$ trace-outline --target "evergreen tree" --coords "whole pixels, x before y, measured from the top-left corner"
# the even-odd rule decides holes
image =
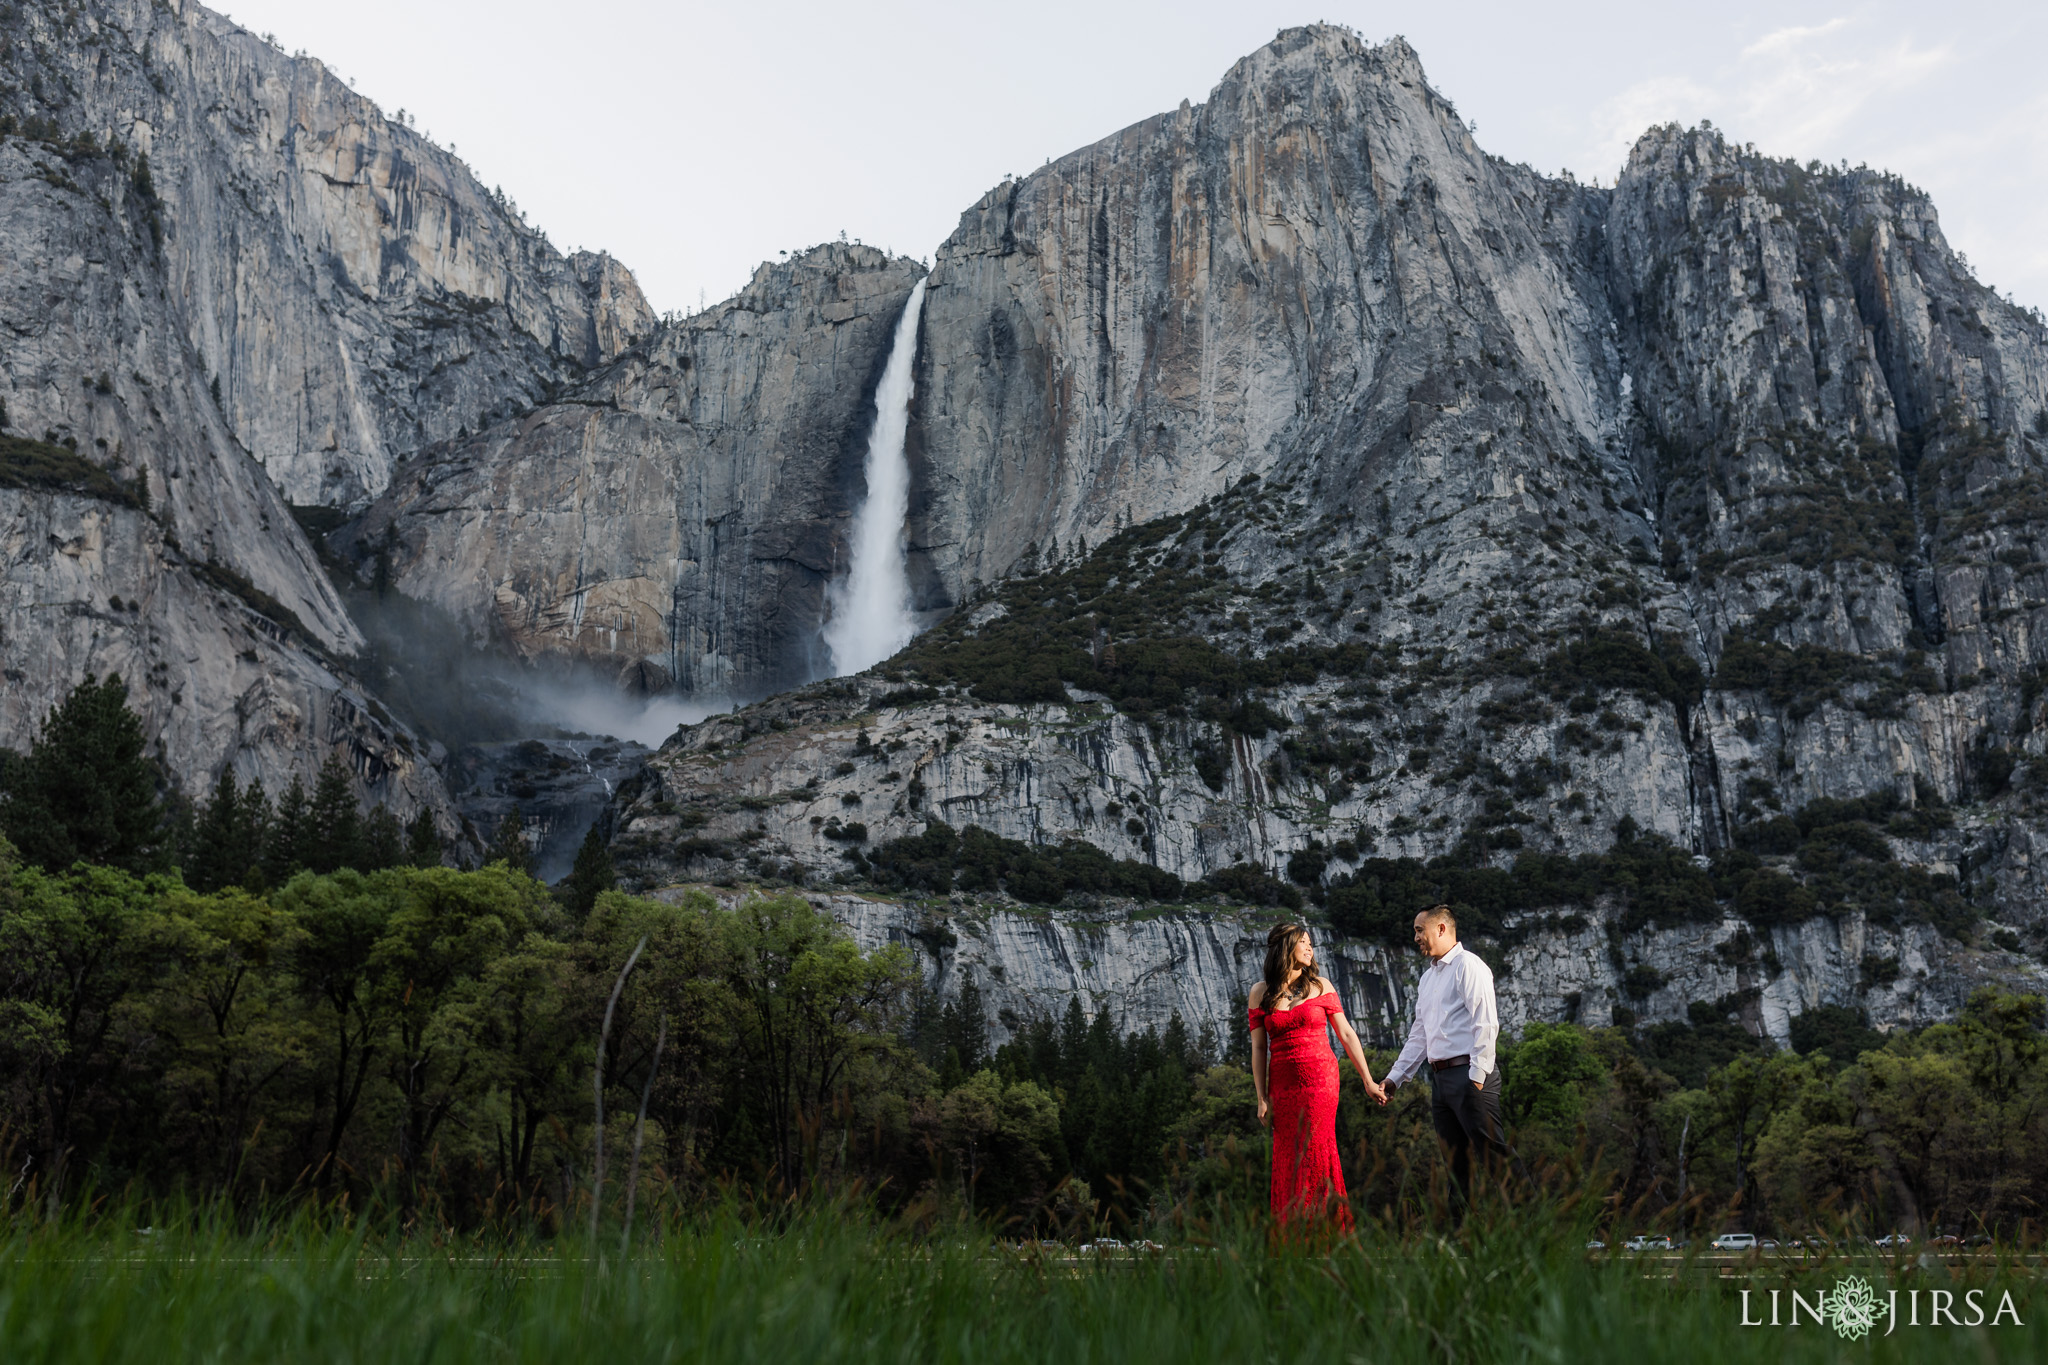
[[[988,1062],[988,1038],[981,993],[971,972],[962,986],[958,999],[945,1005],[940,1011],[938,1031],[941,1042],[937,1050],[942,1087],[951,1088],[982,1069]]]
[[[368,872],[401,865],[406,861],[405,832],[385,805],[380,802],[363,822],[360,844],[362,854],[355,865],[359,871]]]
[[[486,866],[498,862],[504,862],[514,871],[531,874],[532,849],[525,837],[522,819],[516,807],[502,819],[484,851],[483,862]]]
[[[581,845],[565,888],[568,907],[578,919],[587,916],[601,893],[614,887],[617,880],[613,864],[597,826],[593,824]]]
[[[317,779],[308,814],[310,839],[305,864],[314,872],[324,874],[346,867],[356,867],[361,863],[363,827],[350,770],[336,757],[330,756],[323,765]]]
[[[404,862],[413,867],[437,867],[443,865],[444,847],[431,811],[422,808],[407,827]]]
[[[146,755],[141,720],[127,705],[128,689],[116,673],[101,682],[90,674],[49,714],[28,755],[6,764],[0,799],[0,827],[26,860],[50,870],[61,870],[78,861],[109,865],[141,874],[160,865],[166,843],[166,812],[158,797],[158,772]]]
[[[307,866],[311,833],[309,803],[300,777],[294,774],[291,782],[279,799],[265,845],[263,869],[266,880],[273,885],[281,885],[293,875]]]
[[[193,825],[184,864],[185,881],[203,893],[251,883],[252,875],[259,881],[269,818],[268,801],[259,782],[239,790],[231,769],[224,769],[209,800],[200,810]]]

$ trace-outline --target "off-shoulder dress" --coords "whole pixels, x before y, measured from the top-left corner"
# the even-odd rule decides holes
[[[1268,1047],[1268,1097],[1272,1112],[1271,1208],[1281,1222],[1311,1217],[1329,1217],[1341,1228],[1350,1228],[1351,1218],[1335,1133],[1335,1119],[1339,1090],[1339,1065],[1328,1038],[1328,1024],[1344,1010],[1334,990],[1282,1009],[1250,1008],[1248,1020],[1251,1031],[1265,1030]]]

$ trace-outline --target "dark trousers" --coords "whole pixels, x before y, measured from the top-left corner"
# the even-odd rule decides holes
[[[1460,1065],[1433,1072],[1432,1117],[1436,1131],[1448,1149],[1454,1192],[1453,1221],[1462,1222],[1470,1197],[1472,1151],[1476,1147],[1489,1168],[1497,1171],[1514,1162],[1514,1156],[1505,1139],[1500,1096],[1501,1074],[1497,1065],[1480,1090],[1472,1086],[1469,1066]]]

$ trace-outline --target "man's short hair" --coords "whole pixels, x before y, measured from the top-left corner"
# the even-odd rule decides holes
[[[1451,907],[1445,904],[1439,904],[1427,908],[1420,913],[1422,917],[1431,922],[1441,921],[1448,924],[1455,934],[1457,927],[1457,923]]]

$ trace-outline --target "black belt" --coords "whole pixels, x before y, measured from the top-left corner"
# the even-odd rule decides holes
[[[1457,1066],[1467,1066],[1471,1063],[1469,1055],[1461,1055],[1456,1057],[1430,1061],[1429,1065],[1433,1071],[1440,1072]]]

